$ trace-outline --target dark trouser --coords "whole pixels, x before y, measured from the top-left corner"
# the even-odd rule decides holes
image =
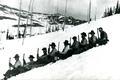
[[[94,47],[96,47],[96,43],[89,43],[88,48],[90,49]]]
[[[7,78],[10,78],[11,76],[15,76],[21,72],[17,69],[12,69],[14,70],[9,70],[3,75]]]
[[[100,45],[104,45],[108,43],[106,42],[110,41],[108,39],[102,40],[104,39],[98,39],[97,43]]]
[[[5,78],[9,78],[13,76],[15,76],[21,73],[28,71],[29,70],[24,67],[19,67],[11,70],[9,70],[4,74]]]
[[[89,49],[90,49],[89,46],[89,44],[85,44],[87,45],[81,45],[80,48],[80,53],[81,53]]]
[[[69,51],[65,54],[58,53],[55,55],[61,59],[65,59],[71,56],[72,56],[72,51],[71,50],[67,50]]]
[[[45,55],[47,56],[44,56],[38,59],[36,63],[37,64],[47,64],[51,61],[51,57],[49,55]]]

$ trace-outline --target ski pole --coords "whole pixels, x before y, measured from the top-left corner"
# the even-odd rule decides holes
[[[89,42],[90,35],[89,37],[89,34],[91,33],[88,33],[88,44]]]
[[[99,29],[97,27],[97,31],[98,39],[100,38],[99,35]]]
[[[60,43],[59,41],[58,44],[58,50],[59,52]]]
[[[50,52],[50,43],[48,49],[48,55]]]
[[[71,36],[70,38],[70,47],[71,45]]]
[[[39,57],[39,47],[37,50],[37,60]]]
[[[78,36],[78,40],[80,43],[79,34]]]
[[[23,55],[23,66],[26,65],[25,56],[25,52]]]
[[[11,56],[9,59],[9,70],[11,70],[11,65],[10,67],[11,61]]]

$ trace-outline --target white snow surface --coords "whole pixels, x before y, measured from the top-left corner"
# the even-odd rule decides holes
[[[97,34],[97,28],[99,27],[103,27],[103,28],[108,34],[109,40],[110,40],[107,45],[99,46],[77,55],[73,55],[73,56],[65,60],[60,60],[55,63],[51,63],[43,67],[32,69],[32,70],[22,74],[20,74],[16,76],[9,79],[10,80],[120,80],[120,55],[119,44],[120,38],[118,34],[120,34],[119,28],[120,26],[120,22],[119,24],[120,19],[120,15],[116,15],[109,17],[97,20],[98,21],[93,21],[89,24],[87,23],[77,26],[67,29],[63,32],[64,31],[55,32],[42,35],[36,36],[30,38],[26,38],[24,41],[24,45],[22,45],[22,43],[23,39],[9,40],[10,41],[1,42],[1,46],[5,46],[4,47],[3,51],[1,48],[0,53],[0,78],[3,78],[3,73],[5,73],[8,69],[9,68],[8,65],[9,57],[11,57],[12,59],[12,63],[16,62],[15,61],[13,58],[15,54],[17,53],[21,56],[20,57],[21,62],[22,60],[23,53],[27,54],[25,56],[26,61],[28,61],[28,57],[31,53],[32,54],[36,57],[37,52],[37,48],[40,48],[39,54],[42,55],[42,53],[41,49],[44,47],[48,47],[49,43],[54,42],[57,44],[60,42],[60,52],[63,48],[63,41],[66,40],[70,40],[70,37],[76,36],[83,32],[83,31],[87,33],[94,29]]]

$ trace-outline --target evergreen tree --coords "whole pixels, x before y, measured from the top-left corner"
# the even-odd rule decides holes
[[[119,12],[119,0],[118,0],[116,6],[115,14],[118,14]]]
[[[120,15],[120,7],[119,5],[118,12]]]
[[[107,16],[110,16],[110,8],[108,8],[107,12]]]
[[[109,15],[110,17],[113,13],[112,6],[109,10]]]
[[[105,8],[104,16],[102,17],[106,17],[106,13],[107,13]]]

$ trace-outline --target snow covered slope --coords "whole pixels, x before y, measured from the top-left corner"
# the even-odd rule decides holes
[[[120,56],[119,45],[120,37],[117,35],[120,34],[119,28],[120,24],[119,23],[120,19],[120,15],[115,15],[113,16],[102,19],[100,19],[96,21],[92,21],[91,24],[87,24],[87,23],[74,27],[67,29],[63,32],[63,31],[56,32],[38,36],[35,36],[31,38],[26,38],[24,41],[24,45],[22,45],[22,39],[9,41],[3,42],[4,43],[0,44],[4,46],[4,50],[1,50],[0,53],[0,65],[1,63],[0,70],[0,77],[2,77],[2,75],[8,68],[8,61],[9,57],[13,57],[16,53],[20,54],[21,57],[20,58],[22,61],[22,57],[23,53],[26,53],[26,60],[28,61],[27,56],[28,58],[29,54],[33,54],[35,57],[37,53],[37,48],[43,49],[41,48],[43,47],[47,47],[49,43],[53,42],[53,41],[57,44],[60,40],[60,50],[62,50],[63,46],[63,42],[66,38],[68,41],[70,37],[77,35],[84,31],[87,32],[94,30],[96,31],[97,27],[103,27],[103,28],[108,34],[108,36],[110,40],[108,44],[107,45],[94,48],[83,53],[78,55],[74,55],[71,57],[65,60],[61,60],[53,64],[49,64],[46,66],[34,69],[30,71],[19,75],[8,80],[120,80],[120,75],[119,77],[120,71]],[[14,59],[12,59],[12,63],[14,63]],[[40,49],[40,55],[42,54]]]

